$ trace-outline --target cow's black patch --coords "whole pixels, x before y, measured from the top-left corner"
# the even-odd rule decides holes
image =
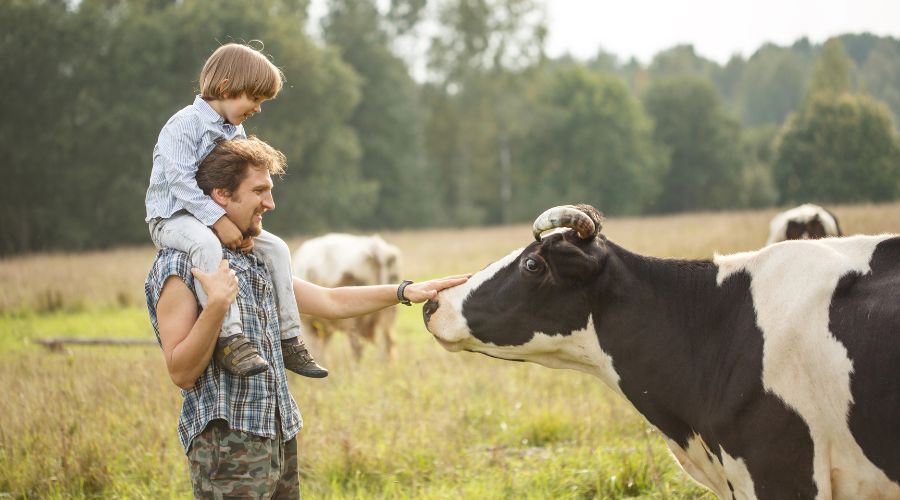
[[[853,402],[850,407],[849,422],[850,431],[868,459],[881,469],[893,482],[900,483],[900,377],[900,261],[900,237],[878,243],[870,262],[871,272],[864,275],[854,273],[843,277],[839,282],[831,302],[829,329],[838,341],[844,345],[853,364],[850,385]]]
[[[817,491],[813,478],[813,444],[808,427],[800,416],[762,386],[763,333],[757,327],[748,273],[731,275],[720,287],[716,285],[717,268],[711,262],[652,259],[632,254],[611,244],[607,266],[608,282],[617,284],[614,292],[601,298],[594,313],[600,345],[613,359],[623,393],[648,420],[684,448],[694,434],[698,433],[721,464],[721,450],[744,461],[760,498],[813,498]]]
[[[807,229],[806,228],[807,235],[809,239],[819,239],[823,238],[827,236],[827,232],[817,213],[806,225]]]
[[[807,231],[807,227],[805,222],[801,222],[793,220],[789,220],[786,228],[785,235],[786,240],[792,240],[801,239]]]
[[[843,236],[843,232],[840,226],[840,224],[838,218],[830,211],[824,208],[823,209],[831,218],[834,223],[836,230],[836,232],[835,236]]]

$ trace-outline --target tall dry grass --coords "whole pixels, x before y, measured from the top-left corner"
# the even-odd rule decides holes
[[[24,310],[47,312],[60,310],[73,311],[106,307],[140,306],[144,304],[143,281],[155,254],[151,246],[97,252],[44,254],[0,259],[0,314]],[[715,252],[726,253],[754,249],[763,245],[767,237],[768,222],[779,210],[777,209],[716,213],[698,213],[653,217],[611,218],[606,221],[603,232],[612,240],[635,252],[662,257],[707,258]],[[404,275],[413,280],[476,270],[513,249],[528,244],[531,239],[529,225],[499,227],[383,232],[383,237],[404,252]],[[838,215],[846,234],[900,233],[900,202],[890,204],[833,206],[829,208]],[[288,238],[289,245],[295,249],[306,238]]]

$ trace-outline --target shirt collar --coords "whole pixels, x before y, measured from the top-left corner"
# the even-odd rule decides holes
[[[216,110],[211,107],[208,102],[203,99],[201,95],[196,95],[193,105],[198,110],[202,117],[213,123],[217,123],[224,124],[224,118],[216,112]]]
[[[245,254],[239,251],[233,251],[223,246],[223,258],[228,260],[231,268],[237,272],[241,271],[245,271],[253,267],[258,265],[258,261],[253,253]]]

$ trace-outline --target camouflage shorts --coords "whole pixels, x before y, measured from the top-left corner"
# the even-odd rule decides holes
[[[193,439],[188,455],[191,471],[191,479],[194,497],[205,499],[259,499],[263,498],[300,499],[296,437],[284,443],[281,439],[269,439],[230,429],[224,420],[213,420]]]

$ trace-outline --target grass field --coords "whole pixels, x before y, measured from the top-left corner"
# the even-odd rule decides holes
[[[399,309],[397,329],[397,361],[390,365],[371,347],[360,363],[354,362],[344,339],[333,341],[327,362],[333,374],[322,381],[291,376],[290,385],[307,425],[298,437],[304,498],[712,498],[680,471],[657,433],[621,399],[594,378],[581,373],[501,361],[469,353],[447,354],[421,326],[420,307]],[[155,252],[149,246],[104,252],[37,255],[0,260],[0,382],[5,397],[0,398],[0,498],[190,498],[186,460],[174,431],[182,396],[169,380],[158,347],[72,347],[68,353],[48,353],[30,341],[36,337],[75,336],[153,338],[144,307],[142,281]],[[663,257],[702,257],[757,248],[765,241],[768,222],[775,210],[608,220],[603,230],[608,237],[633,251]],[[404,250],[404,277],[420,279],[475,270],[531,240],[528,225],[493,228],[382,233],[383,237]],[[847,233],[900,232],[900,202],[881,206],[832,206]]]

